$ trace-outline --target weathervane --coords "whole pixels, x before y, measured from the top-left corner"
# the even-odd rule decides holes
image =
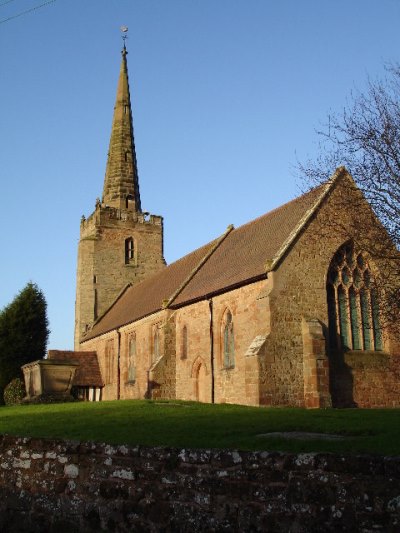
[[[120,29],[122,33],[122,35],[121,35],[124,45],[124,49],[126,46],[126,40],[128,37],[127,33],[128,31],[128,27],[126,26],[121,26]]]

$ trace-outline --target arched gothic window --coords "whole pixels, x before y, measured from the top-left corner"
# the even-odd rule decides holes
[[[134,382],[136,379],[136,333],[132,333],[129,337],[128,348],[128,382]]]
[[[327,282],[327,293],[329,324],[329,341],[331,349],[360,350],[383,350],[381,330],[379,324],[379,308],[377,294],[373,286],[371,271],[366,256],[361,252],[355,252],[352,244],[346,244],[339,249],[332,260],[329,268]]]
[[[125,264],[129,264],[133,262],[134,260],[134,241],[132,237],[131,237],[125,240]]]
[[[186,359],[188,356],[188,332],[186,324],[182,329],[181,351],[181,357],[182,359]]]
[[[233,321],[231,312],[228,310],[224,316],[223,325],[223,363],[225,368],[233,368],[235,365],[234,342],[234,338]]]

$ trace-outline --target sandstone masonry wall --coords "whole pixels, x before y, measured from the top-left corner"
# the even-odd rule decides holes
[[[234,403],[259,405],[258,394],[250,394],[248,390],[247,356],[246,352],[257,335],[266,335],[269,331],[268,299],[265,295],[266,288],[270,286],[268,280],[262,280],[214,297],[211,301],[205,300],[181,308],[176,311],[176,338],[177,398],[211,402],[212,376],[212,364],[214,368],[215,403]],[[234,367],[224,368],[223,321],[228,309],[232,315],[234,334]],[[187,355],[183,357],[182,334],[183,327],[187,327]],[[212,327],[213,363],[212,358],[210,323],[211,317],[210,302],[212,306]],[[259,380],[258,361],[255,361],[256,370],[255,383]],[[258,359],[256,354],[252,359]]]
[[[334,357],[330,353],[329,362],[323,359],[323,339],[316,347],[316,339],[311,342],[304,330],[304,321],[319,321],[326,339],[328,327],[326,280],[330,263],[337,250],[352,237],[350,230],[354,222],[354,212],[343,207],[349,204],[340,199],[343,193],[349,202],[350,194],[358,194],[338,186],[328,199],[311,219],[302,233],[288,251],[283,261],[274,272],[268,273],[273,279],[273,288],[269,296],[270,303],[271,333],[266,342],[266,353],[274,355],[271,364],[265,366],[265,380],[260,380],[260,403],[267,405],[284,405],[314,407],[324,407],[330,404],[327,388],[320,385],[329,380],[334,405],[339,405],[332,388],[342,387],[343,371],[336,368]],[[347,369],[349,393],[360,407],[400,406],[400,398],[395,385],[398,381],[399,347],[393,340],[385,336],[384,351],[393,358],[379,370],[380,352],[375,352],[375,358],[360,350],[360,364]],[[371,209],[366,205],[363,209],[359,197],[355,204],[358,208],[358,221],[366,220],[360,227],[370,228]],[[314,350],[321,354],[313,371],[310,356]],[[380,398],[375,402],[374,388],[378,385]],[[385,391],[385,378],[390,387]],[[342,222],[334,224],[334,219]],[[314,344],[310,353],[310,343]],[[351,402],[345,404],[350,407]]]
[[[175,361],[173,354],[169,354],[168,375],[163,378],[158,370],[154,376],[150,372],[154,362],[154,333],[156,328],[159,333],[159,347],[161,359],[166,357],[166,350],[171,343],[170,338],[166,333],[165,326],[168,322],[169,312],[163,310],[120,328],[118,331],[114,330],[99,337],[90,340],[82,344],[82,349],[87,351],[96,350],[103,377],[106,381],[106,385],[103,390],[103,400],[112,400],[117,398],[118,388],[118,374],[119,376],[120,399],[141,399],[153,396],[153,391],[159,391],[163,384],[163,393],[161,397],[175,398],[175,383],[174,379]],[[136,339],[136,354],[133,361],[135,368],[135,380],[129,381],[129,339],[133,334]],[[167,327],[168,335],[173,335],[171,328]],[[111,358],[109,349],[110,344],[113,348]],[[119,375],[118,372],[118,348],[119,352]],[[112,379],[110,381],[110,367]],[[174,348],[176,342],[172,342]],[[174,366],[173,370],[169,367]]]
[[[0,436],[0,529],[7,532],[78,531],[175,531],[207,532],[216,531],[283,531],[300,533],[342,531],[377,531],[394,532],[400,530],[400,457],[349,456],[328,454],[287,454],[275,452],[244,452],[221,450],[193,450],[71,442],[56,440]]]

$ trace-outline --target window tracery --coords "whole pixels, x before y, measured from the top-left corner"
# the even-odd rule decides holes
[[[349,243],[340,248],[332,260],[329,268],[327,282],[327,293],[329,324],[329,337],[331,349],[340,348],[347,350],[383,350],[381,330],[379,324],[379,306],[376,291],[373,286],[371,270],[367,257],[361,252],[356,252],[353,245]]]

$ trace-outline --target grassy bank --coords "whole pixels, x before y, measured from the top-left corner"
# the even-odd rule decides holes
[[[176,447],[233,448],[248,450],[277,450],[298,452],[307,451],[322,451],[400,455],[400,410],[392,409],[369,410],[345,409],[310,410],[287,408],[257,408],[232,405],[213,405],[190,402],[115,401],[94,403],[77,403],[7,407],[0,407],[0,433],[27,436],[53,437],[77,440],[91,440],[112,443],[117,443],[172,446]],[[297,440],[260,436],[272,432],[286,432],[290,431],[338,434],[346,436],[344,440],[337,441],[315,440]]]

